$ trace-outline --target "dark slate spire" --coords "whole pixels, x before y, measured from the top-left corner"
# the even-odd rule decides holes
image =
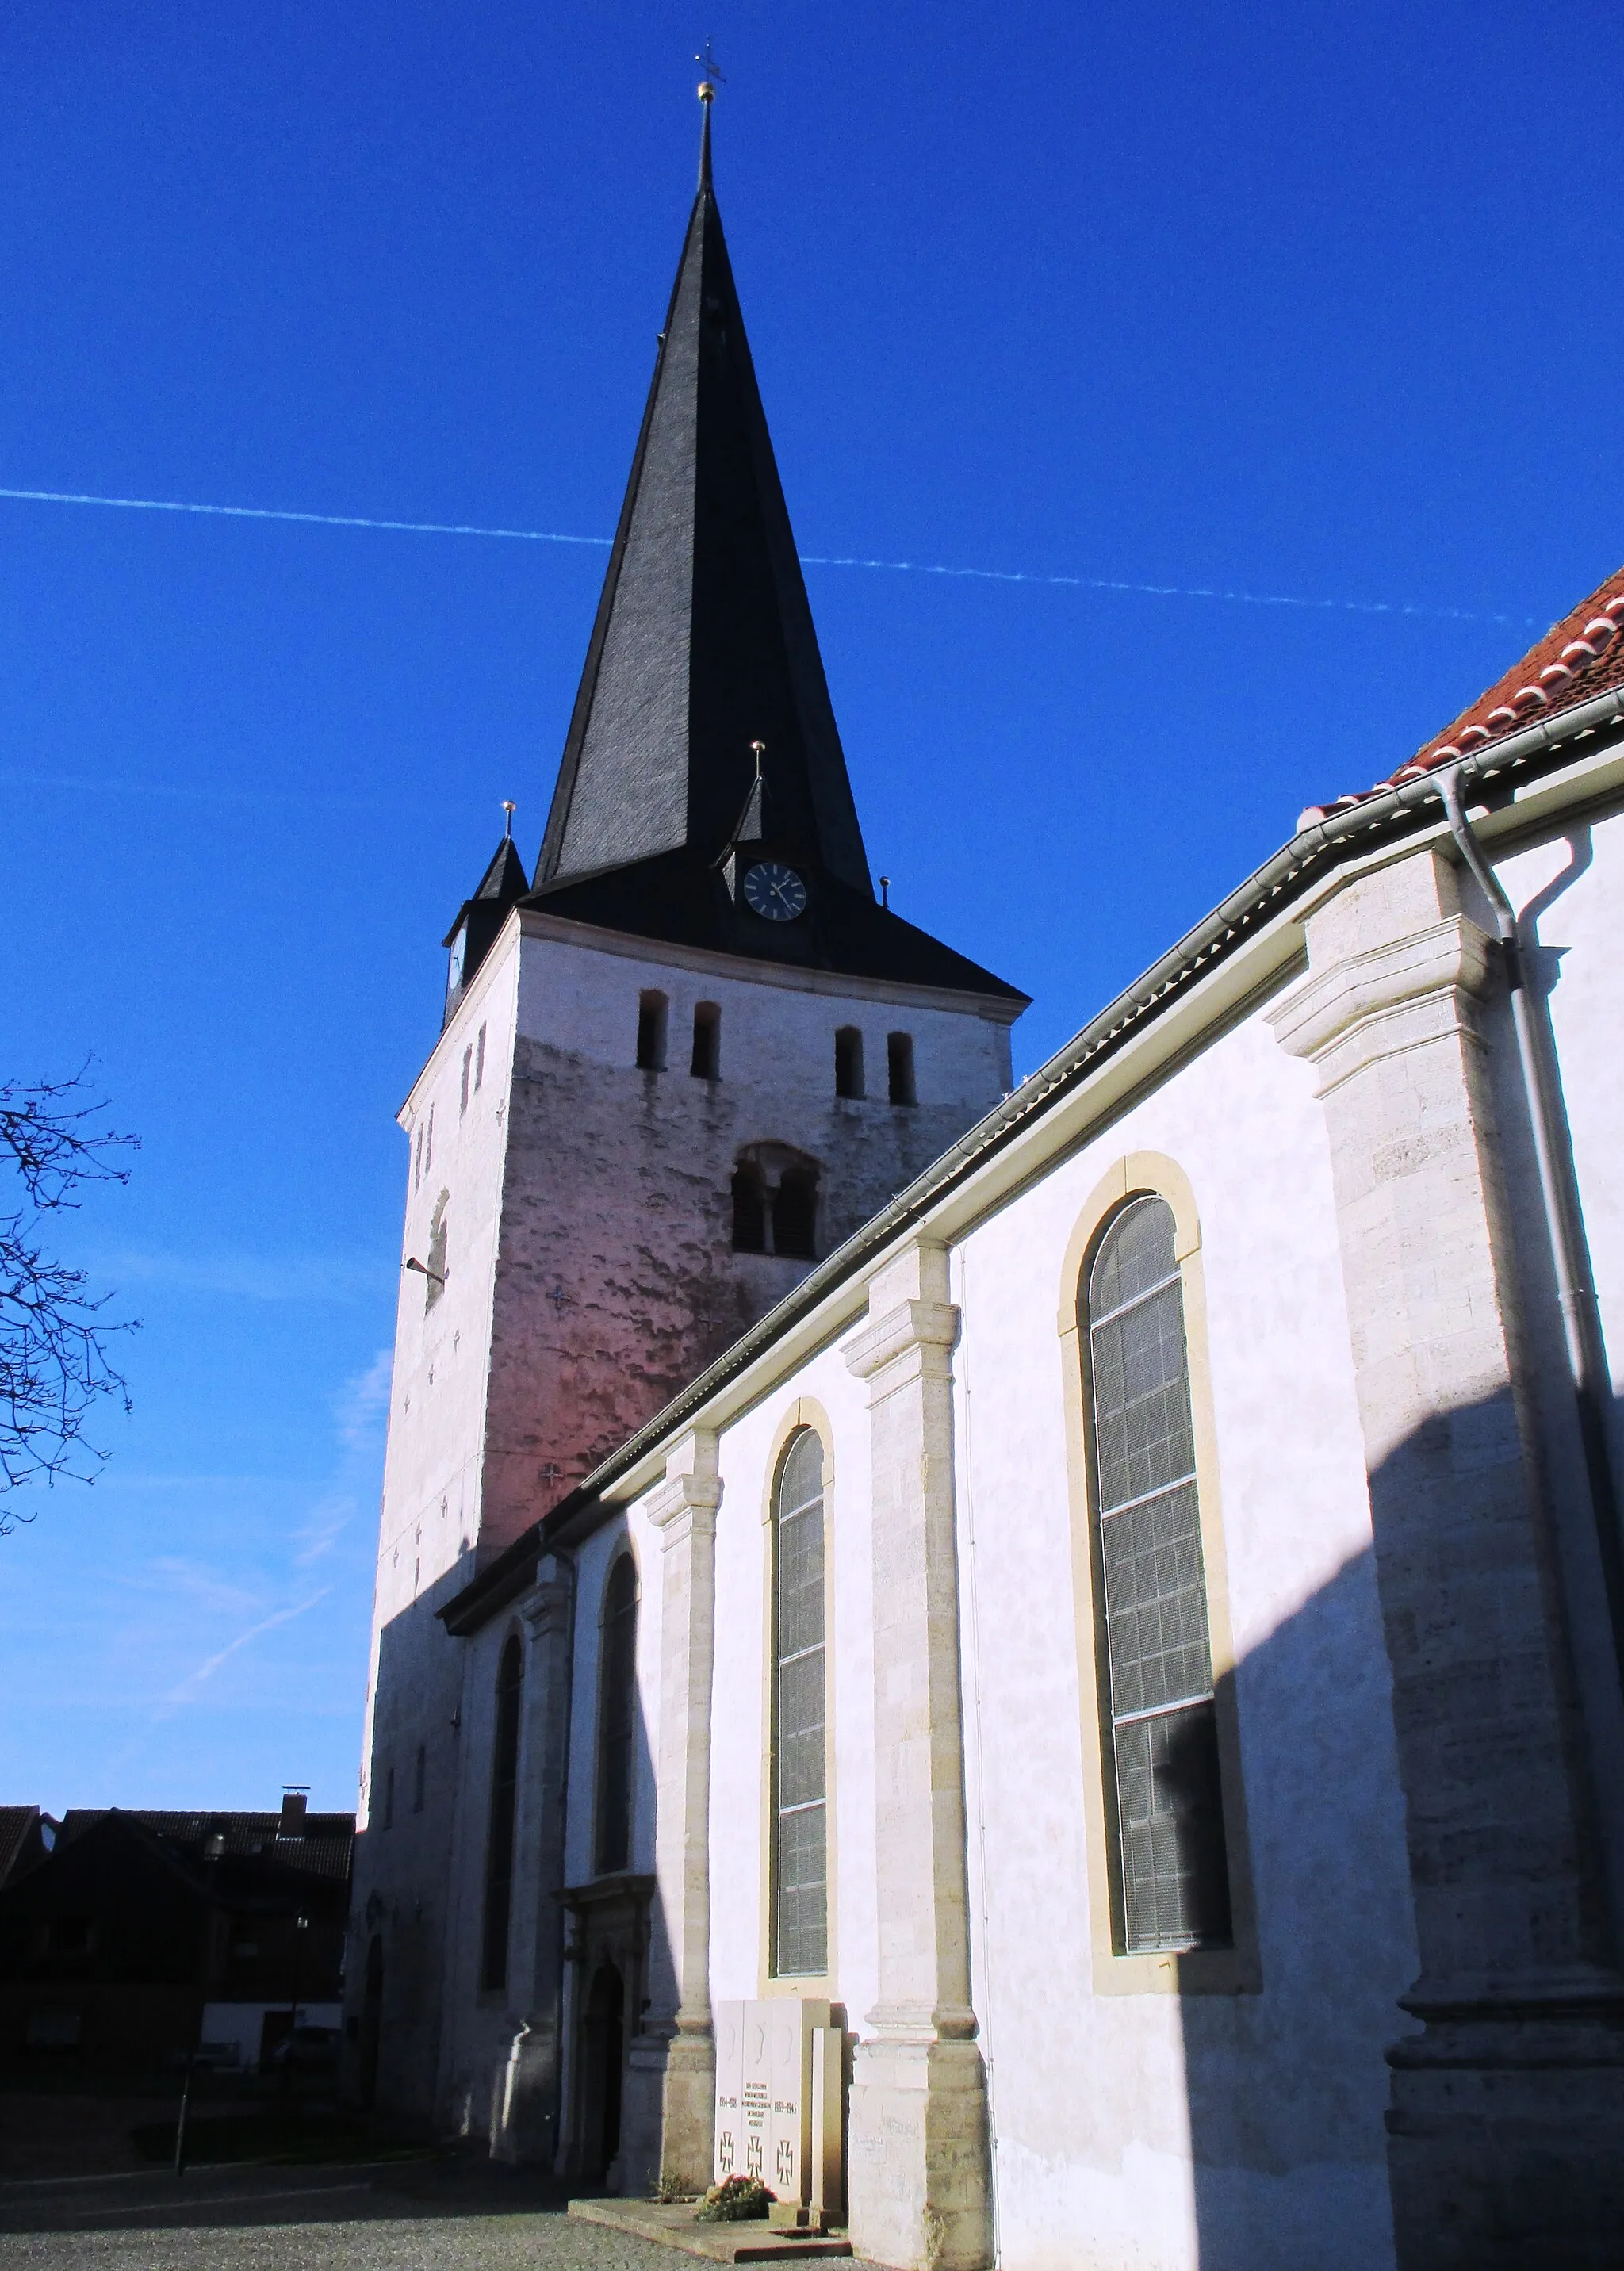
[[[868,863],[711,185],[707,87],[698,186],[537,871],[536,889],[683,847],[710,860],[723,853],[755,777],[752,741],[766,744],[766,829],[780,849],[872,897]]]
[[[528,905],[575,922],[741,957],[1024,1002],[1024,994],[877,904],[711,186],[709,86],[705,87],[698,186]],[[749,902],[750,868],[768,862],[792,866],[806,897],[798,915],[769,921]]]

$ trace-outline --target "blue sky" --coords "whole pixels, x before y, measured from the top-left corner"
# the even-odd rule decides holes
[[[797,534],[805,554],[994,570],[1011,582],[895,568],[809,567],[808,579],[871,853],[902,911],[1033,993],[1017,1059],[1027,1071],[1291,833],[1299,808],[1389,773],[1624,555],[1616,195],[1624,17],[1502,6],[890,7],[416,4],[17,0],[0,34],[0,487],[606,536],[613,525],[693,183],[695,47],[710,33],[726,78],[716,121],[719,192]],[[443,928],[494,845],[506,795],[533,858],[603,566],[599,548],[0,500],[0,783],[12,943],[3,1062],[19,1077],[71,1071],[86,1054],[142,1148],[134,1180],[71,1224],[70,1244],[144,1323],[129,1351],[135,1416],[102,1421],[110,1461],[94,1490],[57,1489],[0,1549],[1,1799],[67,1804],[271,1805],[286,1780],[336,1806],[354,1797],[406,1150],[391,1115],[436,1036]]]

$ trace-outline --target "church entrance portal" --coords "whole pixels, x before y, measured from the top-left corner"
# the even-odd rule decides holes
[[[582,2144],[584,2173],[603,2178],[611,2170],[619,2151],[622,2073],[625,2041],[625,1988],[620,1971],[606,1959],[593,1976],[586,1999],[582,2025]]]

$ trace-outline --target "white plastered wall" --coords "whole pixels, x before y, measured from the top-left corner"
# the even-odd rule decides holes
[[[1397,1775],[1325,1132],[1310,1068],[1285,1056],[1255,1014],[968,1237],[955,1258],[955,1290],[966,1320],[957,1359],[961,1582],[976,2002],[991,2076],[1001,2262],[1017,2271],[1076,2265],[1367,2267],[1390,2259],[1382,2048],[1399,2029],[1397,1998],[1414,1977]],[[1069,1393],[1055,1322],[1067,1242],[1092,1192],[1115,1161],[1142,1150],[1170,1157],[1190,1180],[1200,1218],[1221,1516],[1263,1992],[1240,1996],[1097,1992],[1089,1883],[1064,1400]]]

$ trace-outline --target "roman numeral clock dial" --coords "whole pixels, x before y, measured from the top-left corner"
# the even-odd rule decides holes
[[[808,902],[807,887],[797,871],[781,862],[770,860],[756,863],[746,871],[742,884],[743,897],[753,912],[767,920],[782,922],[794,920],[803,912]]]

